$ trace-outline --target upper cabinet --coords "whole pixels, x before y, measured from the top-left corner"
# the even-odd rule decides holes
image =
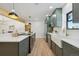
[[[46,18],[47,22],[47,32],[52,32],[51,20],[51,17],[49,16]]]
[[[52,14],[53,15],[47,16],[46,20],[48,21],[46,21],[47,25],[47,32],[52,32],[54,27],[56,27],[61,28],[62,26],[62,8],[56,8]]]
[[[79,3],[73,3],[72,6],[73,18],[73,22],[75,23],[79,23]]]
[[[51,22],[53,22],[52,25],[54,25],[56,27],[62,27],[62,8],[56,8],[51,17]]]

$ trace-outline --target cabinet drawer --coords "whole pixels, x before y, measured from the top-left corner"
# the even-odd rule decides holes
[[[52,41],[51,40],[52,46],[52,51],[54,54],[55,56],[56,54],[56,44]]]
[[[29,38],[27,38],[25,39],[19,43],[19,55],[24,56],[26,56],[28,54],[29,50]]]
[[[77,48],[65,42],[63,42],[63,55],[66,56],[79,56],[79,48]]]
[[[62,56],[63,55],[62,48],[61,48],[56,45],[56,55],[58,56]]]

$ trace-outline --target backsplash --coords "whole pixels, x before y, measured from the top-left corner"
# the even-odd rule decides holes
[[[74,37],[78,36],[79,38],[79,30],[67,30],[67,34],[68,34],[72,36],[76,36]]]
[[[0,15],[0,34],[3,33],[8,33],[9,31],[13,31],[17,30],[19,34],[20,33],[25,32],[25,24],[17,21],[4,16]]]

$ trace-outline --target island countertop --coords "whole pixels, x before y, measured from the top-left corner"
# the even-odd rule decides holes
[[[31,36],[35,33],[31,33],[30,35],[22,35],[15,37],[14,37],[10,34],[0,34],[0,42],[19,42],[29,37],[30,36]]]

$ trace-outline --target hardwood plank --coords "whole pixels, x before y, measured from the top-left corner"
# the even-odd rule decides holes
[[[48,46],[48,45],[44,39],[39,39],[41,38],[37,39],[36,39],[33,49],[31,53],[31,54],[28,55],[30,56],[54,56],[54,55],[51,50]]]

